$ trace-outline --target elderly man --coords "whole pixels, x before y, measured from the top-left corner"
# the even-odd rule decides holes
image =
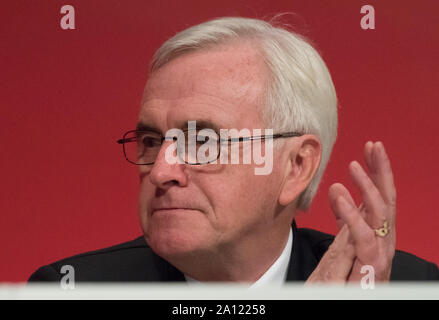
[[[395,251],[395,211],[396,195],[390,163],[382,143],[367,142],[364,148],[366,171],[356,160],[350,164],[349,171],[355,185],[361,193],[363,202],[358,208],[346,187],[337,183],[330,187],[329,198],[341,232],[335,237],[312,230],[296,228],[294,218],[297,210],[307,210],[317,189],[336,138],[337,126],[337,100],[330,74],[317,52],[300,36],[260,20],[241,18],[220,18],[189,28],[164,43],[154,56],[150,76],[144,91],[137,128],[126,133],[119,142],[123,145],[126,159],[140,168],[139,216],[144,236],[113,247],[65,259],[39,269],[31,276],[30,281],[59,281],[63,275],[60,271],[63,265],[70,265],[75,269],[75,281],[185,281],[192,282],[223,281],[244,282],[258,285],[267,283],[278,284],[294,280],[313,282],[331,281],[344,282],[361,280],[363,267],[373,268],[376,281],[403,280],[438,280],[439,272],[435,265],[403,252]],[[243,154],[262,145],[271,147],[264,150],[267,161],[272,160],[269,170],[263,174],[255,173],[262,163],[242,163],[229,160],[233,148]],[[234,128],[239,136],[222,137],[221,130]],[[204,152],[198,152],[206,139],[210,145]],[[218,133],[218,137],[206,136],[203,132]],[[197,158],[200,154],[208,158],[201,161]],[[171,138],[172,129],[179,133]],[[177,154],[179,161],[170,159]]]

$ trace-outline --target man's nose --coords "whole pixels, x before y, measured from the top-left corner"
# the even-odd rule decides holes
[[[165,156],[166,150],[173,142],[167,142],[165,141],[162,145],[160,150],[154,163],[149,176],[150,181],[156,186],[162,189],[167,189],[172,186],[186,186],[188,178],[185,171],[186,167],[186,164],[179,164],[181,163],[172,164],[168,163]]]

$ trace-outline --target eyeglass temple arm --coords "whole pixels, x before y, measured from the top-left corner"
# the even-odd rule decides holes
[[[137,139],[136,137],[131,137],[133,138],[123,138],[116,141],[118,144],[122,144],[130,142],[134,142],[138,140]],[[162,143],[164,140],[169,141],[177,141],[177,137],[161,137]]]
[[[236,138],[222,139],[220,137],[220,142],[239,142],[252,140],[256,140],[271,139],[293,137],[301,136],[304,134],[293,132],[288,132],[290,133],[277,134],[260,136],[248,137],[240,137]]]
[[[124,143],[136,141],[136,138],[123,138],[116,141],[119,144],[124,144]]]
[[[220,138],[220,142],[239,142],[253,140],[259,140],[273,138],[271,139],[279,138],[294,137],[303,135],[304,134],[294,132],[290,132],[288,133],[278,134],[259,136],[251,137],[253,136],[247,137],[243,137],[224,139]],[[123,144],[123,143],[136,141],[136,138],[124,138],[117,140],[118,145],[119,144]],[[173,141],[171,140],[175,141],[178,139],[175,137],[169,137],[171,138],[162,137],[162,141],[164,140]]]

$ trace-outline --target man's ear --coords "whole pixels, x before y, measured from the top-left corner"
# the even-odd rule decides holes
[[[315,135],[305,135],[300,137],[294,142],[294,146],[288,154],[287,165],[285,173],[284,183],[279,196],[279,201],[280,205],[285,206],[289,204],[297,198],[306,188],[315,174],[320,164],[322,149],[320,141]]]

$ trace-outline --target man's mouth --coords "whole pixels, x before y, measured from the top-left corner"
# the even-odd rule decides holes
[[[156,213],[172,212],[176,212],[180,211],[184,212],[185,211],[196,211],[198,210],[193,208],[175,207],[166,207],[162,208],[154,208],[152,211],[152,215]]]

